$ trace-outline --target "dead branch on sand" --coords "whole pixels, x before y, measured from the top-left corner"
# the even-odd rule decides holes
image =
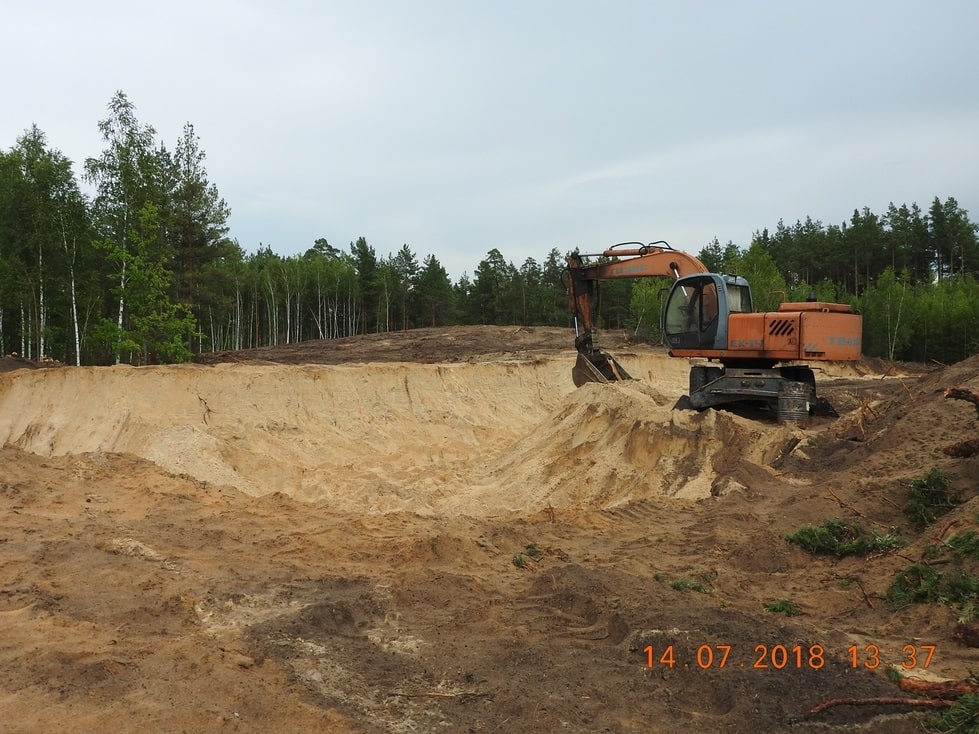
[[[842,705],[899,705],[919,707],[949,707],[955,705],[954,701],[939,699],[923,699],[892,697],[872,697],[868,698],[845,698],[828,700],[811,708],[804,718],[811,717],[835,706]]]

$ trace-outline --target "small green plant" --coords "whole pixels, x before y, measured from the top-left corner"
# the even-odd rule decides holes
[[[820,526],[806,525],[787,535],[786,540],[815,555],[830,555],[840,558],[851,555],[866,555],[885,552],[904,547],[905,541],[897,535],[892,533],[880,534],[873,532],[866,534],[859,525],[848,523],[838,519],[824,521]]]
[[[885,553],[903,548],[907,545],[906,541],[898,535],[894,533],[889,533],[879,534],[873,531],[869,545],[869,553]]]
[[[672,581],[670,585],[674,590],[683,592],[692,590],[693,591],[704,594],[708,593],[706,587],[700,583],[682,577],[673,581]]]
[[[534,543],[530,543],[525,546],[523,551],[514,555],[512,562],[514,566],[521,569],[526,567],[529,559],[535,561],[541,557],[544,553]]]
[[[960,494],[950,488],[950,480],[939,468],[933,468],[926,476],[912,481],[909,486],[909,497],[905,509],[905,513],[916,529],[921,530],[937,518],[951,510],[961,502]]]
[[[967,624],[975,620],[977,611],[975,603],[970,601],[962,605],[959,611],[959,615],[957,620],[959,624]]]
[[[787,616],[796,616],[801,614],[801,609],[789,600],[781,599],[764,604],[764,609],[769,612],[783,614]]]
[[[535,559],[541,556],[543,552],[533,543],[529,543],[525,548],[525,552],[528,557]]]

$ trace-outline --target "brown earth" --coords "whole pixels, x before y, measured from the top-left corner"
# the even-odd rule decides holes
[[[884,673],[965,679],[979,662],[979,651],[951,640],[959,611],[932,603],[892,610],[882,598],[896,573],[949,533],[977,527],[979,458],[951,459],[940,450],[979,431],[974,406],[942,397],[945,386],[979,387],[979,358],[927,373],[884,363],[827,366],[816,380],[842,417],[813,419],[809,426],[779,426],[768,415],[672,410],[686,386],[687,363],[612,334],[601,341],[639,382],[573,388],[571,335],[565,330],[471,327],[398,333],[207,356],[203,365],[33,369],[21,362],[0,359],[0,461],[0,717],[4,731],[668,732],[693,731],[913,732],[933,713],[902,705],[840,705],[809,717],[812,706],[837,698],[906,697]],[[913,541],[900,552],[838,561],[810,556],[783,538],[798,527],[832,518],[854,521]],[[937,466],[966,500],[949,515],[917,534],[902,513],[909,483]],[[907,644],[923,664],[928,644],[937,646],[927,669],[902,670]],[[802,614],[789,617],[763,609],[777,599],[794,602]],[[868,671],[866,645],[879,646],[881,666]]]

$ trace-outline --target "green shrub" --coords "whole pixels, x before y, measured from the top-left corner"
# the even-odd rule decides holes
[[[790,601],[784,599],[780,599],[763,605],[765,610],[774,613],[780,613],[789,616],[796,616],[801,614],[801,609]]]
[[[914,603],[942,603],[962,609],[973,606],[979,599],[979,578],[961,569],[944,574],[925,564],[918,563],[908,566],[898,573],[886,594],[886,600],[892,608],[899,609]]]
[[[835,519],[825,521],[821,526],[805,525],[786,536],[786,540],[815,555],[831,555],[839,558],[850,555],[866,555],[888,551],[904,547],[905,541],[895,534],[878,534],[874,531],[868,536],[858,525]]]
[[[680,578],[673,581],[670,585],[674,590],[681,591],[685,591],[692,590],[704,594],[708,593],[706,587],[701,583],[684,578]]]
[[[859,527],[839,520],[827,520],[821,526],[805,525],[785,537],[788,541],[815,555],[829,555],[840,556],[862,552],[866,542]]]
[[[950,480],[939,468],[933,468],[926,476],[912,481],[909,486],[909,497],[905,509],[905,513],[917,529],[921,530],[937,518],[951,510],[961,502],[960,494],[950,488]]]
[[[979,533],[973,530],[969,530],[958,534],[946,541],[946,545],[958,556],[979,559]]]
[[[967,694],[960,697],[955,705],[951,706],[938,715],[927,722],[927,728],[933,731],[944,732],[969,732],[973,734],[979,730],[979,695]]]
[[[894,609],[900,609],[913,603],[938,602],[941,574],[933,568],[924,564],[912,564],[899,572],[888,589],[885,597],[889,605]]]

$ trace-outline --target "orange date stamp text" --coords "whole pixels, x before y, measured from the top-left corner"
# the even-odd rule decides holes
[[[821,644],[804,645],[762,644],[755,645],[750,655],[737,655],[734,646],[725,644],[703,644],[685,658],[672,643],[660,647],[648,645],[643,649],[646,668],[695,668],[704,669],[744,668],[763,670],[801,669],[820,670],[827,664],[827,649]],[[883,665],[897,665],[906,670],[929,667],[937,646],[932,644],[906,644],[899,647],[869,644],[861,646],[852,645],[847,648],[845,659],[852,669],[874,670]]]

